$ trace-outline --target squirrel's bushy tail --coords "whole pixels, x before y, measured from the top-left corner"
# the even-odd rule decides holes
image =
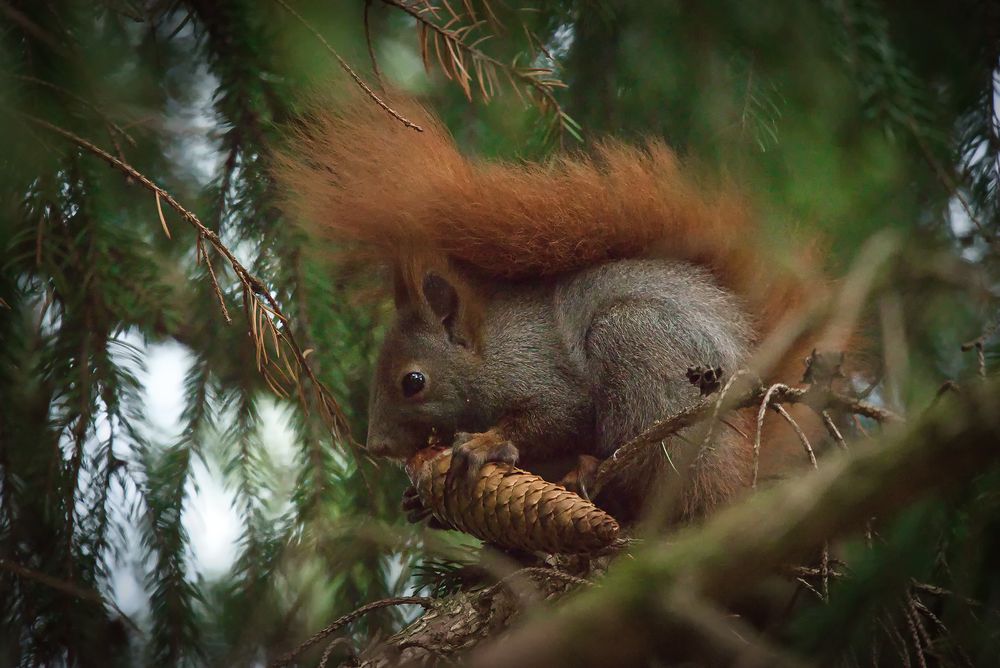
[[[637,148],[610,141],[600,145],[592,156],[558,157],[542,164],[475,161],[460,154],[445,128],[427,111],[408,99],[393,99],[389,104],[425,129],[421,133],[405,127],[366,98],[313,109],[279,155],[277,175],[289,197],[286,209],[316,232],[347,246],[354,257],[399,267],[421,256],[445,258],[488,278],[522,278],[556,274],[616,258],[654,256],[684,260],[708,268],[725,287],[742,296],[763,325],[762,334],[802,297],[796,281],[779,277],[779,272],[764,264],[747,204],[737,195],[701,185],[684,171],[677,157],[658,140]]]

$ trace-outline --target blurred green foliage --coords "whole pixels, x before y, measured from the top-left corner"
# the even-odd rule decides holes
[[[287,0],[308,27],[278,2],[235,0],[5,0],[0,3],[0,342],[0,665],[244,664],[272,659],[315,628],[371,599],[410,591],[410,570],[428,554],[422,533],[404,525],[397,507],[404,476],[390,467],[359,466],[344,443],[334,441],[313,400],[277,399],[294,435],[295,460],[282,464],[262,437],[261,406],[273,396],[257,370],[255,348],[247,334],[237,279],[214,252],[208,251],[234,323],[226,325],[204,261],[196,264],[195,235],[173,211],[165,211],[173,238],[163,235],[153,194],[33,120],[38,118],[67,129],[132,164],[200,216],[268,287],[284,309],[318,377],[331,390],[362,439],[369,369],[384,313],[351,293],[278,211],[269,167],[273,148],[310,92],[354,86],[313,30],[374,85],[363,24],[366,2]],[[915,275],[948,273],[951,283],[908,282],[873,307],[872,349],[905,345],[906,370],[888,369],[879,391],[899,408],[926,406],[942,379],[965,381],[977,373],[976,352],[959,350],[996,316],[997,277],[1000,13],[995,3],[973,0],[948,3],[854,0],[737,2],[538,0],[475,6],[487,39],[480,48],[505,65],[548,67],[568,87],[551,89],[563,112],[580,126],[580,139],[529,91],[518,96],[505,79],[488,102],[472,87],[472,102],[432,56],[425,72],[416,21],[390,2],[370,2],[371,47],[387,80],[422,97],[441,115],[464,150],[493,159],[539,159],[559,148],[584,151],[599,138],[660,136],[711,174],[742,184],[764,217],[769,241],[788,250],[796,237],[822,235],[835,274],[847,267],[866,238],[887,227],[900,231]],[[905,576],[933,580],[946,563],[955,588],[994,611],[997,603],[995,475],[940,505],[915,508],[882,536],[876,550],[859,549],[838,605],[814,608],[789,628],[791,646],[832,661],[851,661],[875,642],[871,625]],[[207,581],[193,558],[185,526],[199,461],[221,471],[242,527],[232,571]],[[164,438],[149,426],[142,381],[149,344],[176,340],[191,353],[179,438]],[[138,544],[148,604],[131,625],[112,604],[112,577]],[[401,613],[388,608],[368,617],[353,630],[361,643],[400,624]],[[996,637],[962,637],[974,664],[996,654]],[[985,367],[996,369],[996,338],[985,343]]]

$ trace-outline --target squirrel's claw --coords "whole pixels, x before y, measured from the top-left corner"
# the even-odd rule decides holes
[[[411,486],[404,490],[401,507],[405,514],[407,521],[414,524],[418,524],[426,522],[429,528],[446,530],[451,528],[437,519],[432,513],[430,509],[425,506],[421,500],[415,487]]]
[[[404,490],[401,504],[402,510],[409,512],[411,511],[425,508],[414,486],[409,486]]]
[[[593,501],[590,497],[589,490],[596,478],[602,460],[590,455],[579,455],[576,467],[569,471],[558,483],[562,485],[568,490],[577,494],[588,501]]]
[[[421,523],[431,515],[431,511],[422,502],[415,487],[411,486],[404,490],[401,505],[402,509],[406,515],[407,521],[411,523]]]
[[[500,462],[515,466],[519,458],[519,452],[515,445],[504,438],[495,430],[473,434],[457,433],[452,449],[452,458],[446,481],[447,488],[453,488],[459,480],[468,487],[473,487],[478,479],[481,468],[488,462]]]

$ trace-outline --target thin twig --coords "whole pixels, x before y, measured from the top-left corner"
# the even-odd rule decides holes
[[[830,415],[829,411],[823,410],[820,414],[824,424],[828,432],[840,448],[846,451],[848,447],[843,436]]]
[[[163,212],[159,194],[158,191],[155,195],[155,202],[160,223],[164,233],[168,240],[172,239],[170,231]]]
[[[985,378],[986,374],[986,367],[984,345],[981,337],[975,341],[968,344],[963,344],[962,348],[963,352],[974,348],[977,354],[978,368],[978,373],[981,378]]]
[[[892,620],[887,620],[884,616],[880,616],[879,621],[890,640],[896,647],[897,653],[905,668],[911,668],[912,665],[910,659],[906,641]]]
[[[356,654],[349,638],[343,637],[333,639],[326,647],[317,668],[325,668],[334,649],[339,645],[346,645],[353,656],[357,655]]]
[[[221,289],[214,269],[212,261],[202,249],[206,266],[208,270],[212,286],[220,305],[222,312],[227,324],[231,324],[232,320],[229,313],[226,305],[224,296]],[[199,234],[199,239],[203,238]]]
[[[797,422],[782,405],[776,404],[773,408],[785,419],[796,433],[801,442],[811,464],[813,469],[818,470],[818,463],[813,449],[805,433]],[[828,602],[829,594],[829,542],[824,542],[821,554],[821,599]]]
[[[937,177],[948,192],[956,197],[969,219],[977,230],[988,243],[996,243],[986,231],[963,194],[958,184],[938,162],[912,117],[907,117],[906,124],[914,138],[925,160],[931,167]]]
[[[319,40],[328,51],[336,60],[341,67],[370,98],[385,111],[405,126],[413,129],[419,132],[423,132],[423,128],[404,117],[393,109],[374,91],[363,80],[327,41],[319,31],[310,24],[284,0],[274,0],[294,17]]]
[[[136,140],[122,127],[110,119],[107,113],[95,104],[71,91],[48,81],[29,75],[12,75],[17,79],[51,89],[69,98],[90,109],[95,113],[113,130],[126,139],[132,147],[136,146]]]
[[[802,577],[797,577],[796,580],[801,586],[809,591],[815,595],[819,600],[823,601],[827,600],[823,593],[818,590],[810,583]]]
[[[289,664],[302,652],[324,639],[344,626],[373,611],[387,607],[403,605],[419,605],[427,609],[433,607],[433,599],[428,597],[413,596],[409,597],[399,597],[383,599],[369,603],[339,618],[329,625],[304,641],[294,649],[287,653],[270,664],[271,668],[275,668]]]
[[[721,411],[729,392],[737,380],[750,375],[748,370],[744,369],[739,369],[730,377],[719,393],[714,405],[706,433],[704,440],[703,438],[702,449],[709,445],[714,430],[715,424],[718,422]],[[741,433],[735,426],[729,425],[735,430]]]
[[[814,451],[804,431],[781,404],[777,404],[772,407],[785,419],[796,433],[802,445],[813,468],[817,470],[818,466]]]
[[[945,395],[949,393],[961,394],[962,392],[961,388],[958,383],[950,379],[943,382],[936,392],[926,410],[930,410],[934,408],[942,398]]]
[[[591,587],[596,585],[590,580],[567,573],[556,568],[534,567],[525,567],[505,577],[504,580],[523,574],[534,574],[550,578],[558,579],[568,583],[580,586]]]
[[[367,48],[371,63],[373,72],[380,89],[384,91],[385,87],[383,77],[378,64],[371,35],[369,17],[372,0],[365,0],[363,15],[364,32]]]
[[[943,636],[950,638],[952,635],[949,629],[938,616],[933,613],[919,598],[915,597],[911,599],[915,609],[929,619]],[[973,663],[967,654],[959,643],[954,643],[954,649],[964,665],[968,668],[973,668]]]
[[[986,374],[985,349],[984,348],[985,344],[1000,328],[1000,320],[989,327],[978,337],[961,345],[961,350],[964,352],[975,349],[977,353],[978,363],[978,371],[980,376],[985,378]]]
[[[789,389],[788,386],[781,384],[775,384],[766,390],[761,401],[756,420],[756,428],[755,437],[753,445],[753,456],[751,488],[755,489],[757,486],[759,470],[759,459],[761,444],[761,439],[765,414],[775,393],[784,389]]]
[[[904,604],[904,616],[906,620],[907,628],[914,646],[915,652],[920,668],[927,668],[926,657],[922,640],[918,628],[918,624],[916,615],[910,603],[911,599],[908,593],[906,602]]]

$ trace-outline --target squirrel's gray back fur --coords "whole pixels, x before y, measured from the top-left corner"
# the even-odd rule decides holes
[[[685,370],[694,365],[719,366],[731,372],[744,364],[753,334],[738,299],[719,288],[707,272],[689,264],[675,261],[634,259],[610,262],[539,285],[510,285],[496,294],[485,311],[481,372],[473,379],[475,391],[493,417],[515,407],[545,415],[531,435],[538,440],[540,458],[566,446],[578,451],[582,444],[590,444],[585,453],[604,458],[655,421],[697,401],[700,391],[685,378]]]

